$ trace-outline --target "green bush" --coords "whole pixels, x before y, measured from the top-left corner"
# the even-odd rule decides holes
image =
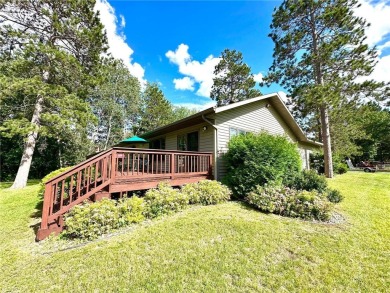
[[[315,190],[320,193],[324,193],[328,187],[326,179],[323,175],[319,175],[313,170],[305,170],[300,173],[299,173],[294,177],[290,178],[286,184],[289,187],[298,190],[303,190],[310,191]]]
[[[86,202],[81,205],[76,206],[71,209],[69,213],[65,215],[65,236],[71,238],[90,239],[94,239],[101,235],[108,233],[112,230],[120,227],[120,215],[119,210],[116,206],[115,201],[107,199],[102,199],[101,201],[90,203]]]
[[[118,209],[120,214],[120,226],[126,226],[132,223],[137,223],[141,222],[145,219],[144,215],[145,207],[144,199],[136,196],[133,196],[129,198],[124,198],[119,200],[117,206]]]
[[[267,183],[274,182],[283,183],[287,178],[294,177],[296,173],[300,171],[302,165],[299,153],[296,144],[289,142],[287,138],[283,136],[272,135],[265,132],[256,134],[248,133],[244,135],[238,135],[233,137],[228,144],[228,151],[224,157],[227,164],[227,174],[224,178],[224,183],[231,188],[236,198],[243,198],[258,184],[263,185]]]
[[[324,155],[321,153],[314,153],[310,154],[310,168],[317,171],[317,173],[322,174],[326,173],[325,172],[324,163]],[[333,172],[337,174],[342,174],[346,173],[349,169],[347,165],[343,159],[339,156],[335,154],[332,158],[333,164]]]
[[[73,207],[68,214],[66,214],[64,218],[65,224],[64,236],[69,238],[94,239],[101,235],[108,233],[113,230],[121,227],[140,222],[144,220],[144,200],[135,196],[128,198],[124,198],[118,201],[107,199],[105,198],[100,201],[92,203],[90,202],[85,202],[81,205]]]
[[[51,172],[52,173],[47,174],[44,178],[43,177],[40,183],[39,191],[39,196],[43,197],[44,195],[45,187],[45,183],[49,181],[51,179],[68,170],[72,168],[74,166],[70,166],[68,167],[64,167]]]
[[[224,186],[224,185],[217,181],[207,180],[202,180],[201,182],[188,184],[183,187],[181,191],[183,193],[188,197],[190,204],[194,204],[211,205],[218,204],[226,201],[230,199],[231,192],[228,187]]]
[[[147,218],[154,218],[162,215],[167,214],[174,212],[179,211],[185,208],[189,203],[187,195],[182,193],[177,190],[172,188],[169,184],[165,182],[161,182],[156,189],[151,189],[147,191],[144,198],[145,202],[145,213],[144,213]]]
[[[349,170],[347,164],[343,163],[337,163],[334,168],[334,169],[337,174],[343,174],[347,172]]]
[[[264,186],[257,185],[254,190],[249,193],[246,199],[249,203],[255,206],[262,211],[290,217],[298,217],[304,219],[314,219],[322,221],[329,220],[333,206],[327,199],[322,197],[318,192],[314,191],[297,190],[286,187],[268,185]]]
[[[338,203],[342,201],[344,198],[340,191],[333,189],[328,189],[326,193],[327,198],[330,202],[334,203]]]

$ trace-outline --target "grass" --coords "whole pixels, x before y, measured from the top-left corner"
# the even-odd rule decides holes
[[[329,181],[331,186],[340,190],[345,196],[345,200],[337,206],[337,212],[343,215],[347,221],[340,224],[322,224],[261,213],[237,202],[205,207],[196,207],[145,225],[137,225],[130,231],[69,250],[46,253],[49,243],[34,243],[34,233],[30,226],[39,221],[34,215],[39,201],[37,195],[38,185],[31,185],[21,191],[0,190],[0,291],[36,292],[65,291],[99,291],[169,292],[176,291],[197,292],[201,291],[212,292],[238,291],[243,292],[259,291],[298,291],[333,292],[355,291],[386,292],[390,286],[390,174],[382,173],[371,174],[351,172]]]

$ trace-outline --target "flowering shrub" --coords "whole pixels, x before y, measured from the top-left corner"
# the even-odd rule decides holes
[[[285,187],[268,185],[264,186],[257,185],[253,191],[249,193],[246,199],[249,203],[255,206],[262,211],[290,217],[297,217],[305,219],[314,219],[324,221],[329,219],[332,208],[332,204],[325,198],[315,191],[301,191]]]
[[[211,180],[202,180],[201,182],[188,184],[183,187],[181,191],[183,193],[188,197],[190,204],[215,205],[229,200],[230,198],[231,192],[228,187],[224,186],[224,185],[217,181]]]
[[[101,235],[108,233],[113,230],[133,223],[137,223],[144,220],[144,200],[135,196],[130,198],[126,198],[116,201],[104,198],[100,201],[92,203],[86,202],[81,205],[76,206],[71,209],[69,213],[65,215],[65,227],[64,236],[69,238],[94,239]]]
[[[120,228],[120,215],[119,210],[116,206],[115,201],[107,199],[102,199],[101,201],[90,203],[86,202],[81,205],[73,207],[67,215],[65,215],[65,230],[64,235],[70,238],[94,239],[101,235],[105,234],[116,228]]]
[[[124,198],[119,200],[117,206],[118,209],[120,214],[120,219],[119,219],[121,227],[122,226],[126,226],[132,223],[137,223],[141,222],[145,219],[144,214],[145,206],[144,199],[136,196],[133,196],[129,198]]]
[[[156,189],[151,189],[147,191],[144,198],[146,207],[144,212],[145,216],[149,218],[154,218],[166,214],[179,211],[185,208],[189,203],[187,195],[177,190],[172,188],[169,184],[165,182],[161,182]]]

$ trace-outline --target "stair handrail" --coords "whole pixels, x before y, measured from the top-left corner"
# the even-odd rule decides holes
[[[113,148],[111,148],[104,151],[100,152],[86,160],[61,173],[45,182],[45,185],[51,183],[56,180],[56,179],[61,178],[61,180],[64,175],[67,175],[72,172],[86,164],[90,163],[96,159],[100,158],[102,156],[107,154],[112,151],[113,151]]]

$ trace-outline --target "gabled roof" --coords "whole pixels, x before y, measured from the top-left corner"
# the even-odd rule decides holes
[[[316,142],[309,139],[306,136],[291,114],[278,93],[273,93],[250,99],[219,107],[213,107],[209,108],[190,116],[159,128],[141,135],[144,138],[148,138],[164,134],[182,128],[205,122],[204,117],[208,116],[206,115],[216,114],[233,109],[252,103],[268,99],[270,103],[290,128],[296,137],[297,137],[298,141],[317,146],[317,147],[322,146],[322,143]]]

